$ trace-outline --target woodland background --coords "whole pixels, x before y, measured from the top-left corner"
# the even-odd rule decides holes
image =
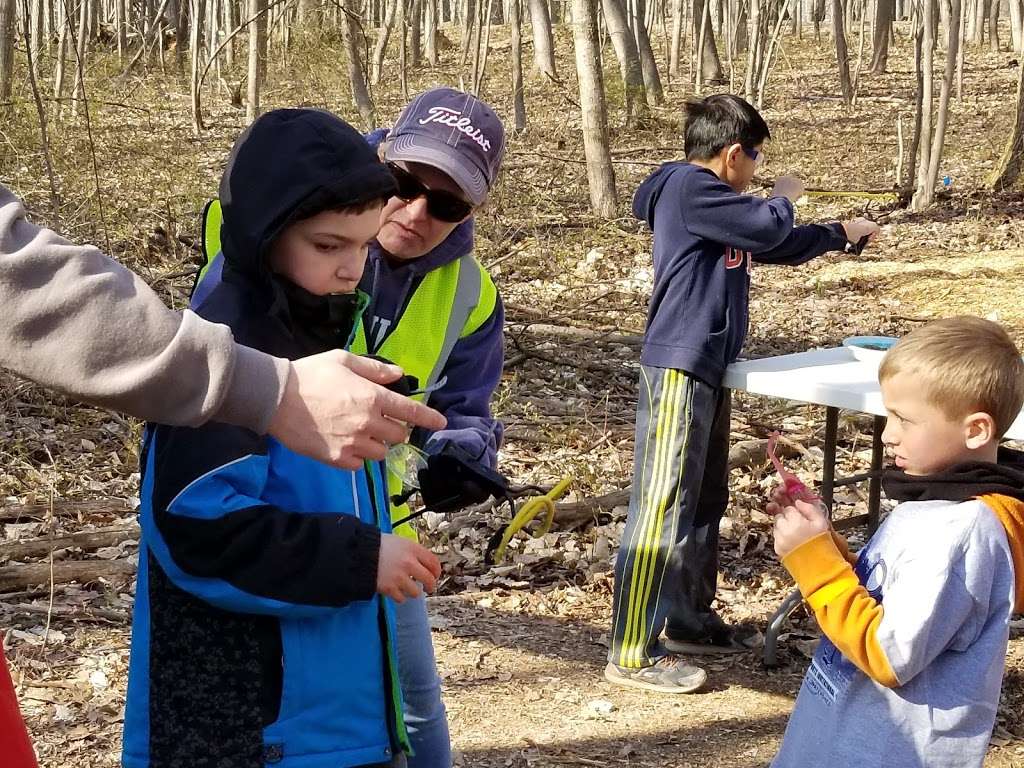
[[[477,219],[478,255],[495,276],[508,310],[506,373],[494,407],[508,425],[501,468],[518,481],[551,484],[568,474],[576,481],[548,535],[515,538],[504,562],[488,567],[483,550],[508,513],[485,508],[427,521],[427,538],[446,566],[432,616],[458,763],[469,766],[762,766],[773,756],[815,639],[814,623],[801,613],[790,622],[779,669],[767,670],[754,653],[710,662],[708,692],[688,697],[656,697],[610,687],[601,676],[607,642],[612,560],[622,531],[631,466],[637,359],[652,276],[649,233],[628,213],[632,191],[655,166],[681,156],[681,106],[688,97],[730,90],[758,104],[774,132],[760,183],[794,172],[816,190],[798,210],[801,222],[869,215],[885,224],[885,237],[858,258],[829,255],[798,269],[760,267],[754,271],[751,334],[745,354],[751,357],[835,345],[850,334],[900,334],[931,318],[967,312],[999,319],[1024,343],[1024,196],[1015,185],[1022,163],[1022,0],[525,0],[190,0],[0,0],[0,179],[24,197],[36,220],[100,247],[140,273],[173,307],[184,307],[195,271],[202,204],[214,194],[231,141],[261,109],[302,105],[329,108],[364,129],[390,124],[411,95],[438,84],[479,92],[513,128],[501,183]],[[106,410],[85,407],[0,373],[0,628],[43,767],[118,765],[137,543],[138,424]],[[738,394],[733,411],[733,496],[722,530],[723,570],[719,610],[730,619],[764,622],[790,585],[771,553],[763,438],[777,428],[789,438],[788,462],[809,480],[820,476],[823,413],[817,408]],[[1000,718],[986,766],[1018,766],[1024,759],[1024,641],[1015,620]],[[846,413],[841,422],[840,455],[846,471],[864,469],[870,456],[869,418]],[[867,490],[849,487],[836,496],[839,518],[863,513]]]

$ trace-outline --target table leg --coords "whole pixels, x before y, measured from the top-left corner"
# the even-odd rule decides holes
[[[777,666],[778,662],[777,657],[778,639],[782,626],[789,616],[802,602],[802,596],[799,590],[793,590],[785,599],[770,619],[766,632],[763,656],[764,664],[769,667]]]
[[[881,471],[884,454],[884,447],[882,441],[882,434],[885,428],[886,418],[882,416],[874,416],[871,468],[871,476],[869,482],[868,517],[869,532],[873,534],[876,530],[879,524],[881,488]]]
[[[825,441],[822,474],[821,497],[831,516],[835,479],[835,469],[837,446],[838,416],[839,408],[828,406],[826,410]]]

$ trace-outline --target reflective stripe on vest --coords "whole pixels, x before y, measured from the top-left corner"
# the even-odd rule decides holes
[[[440,377],[457,341],[477,331],[494,312],[497,299],[496,287],[487,272],[470,253],[426,274],[395,325],[379,347],[373,352],[392,361],[409,374],[416,376],[421,387],[428,387]],[[360,327],[350,351],[356,354],[367,354],[370,349],[367,337],[367,323],[363,322]],[[388,470],[389,493],[396,496],[402,492],[402,478]],[[408,505],[392,507],[392,520],[399,520],[409,514]],[[393,532],[415,540],[415,532],[409,524],[402,524]],[[414,398],[423,402],[430,397],[421,395]]]
[[[202,230],[202,242],[204,263],[195,284],[201,281],[212,262],[221,249],[221,229],[223,221],[222,209],[219,199],[215,198],[207,203],[203,211]]]

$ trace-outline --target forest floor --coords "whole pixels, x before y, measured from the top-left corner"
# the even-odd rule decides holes
[[[516,538],[504,563],[488,568],[482,554],[502,515],[428,520],[427,538],[446,566],[438,597],[431,599],[435,641],[459,766],[764,766],[778,746],[817,631],[802,610],[790,621],[778,669],[766,669],[754,653],[710,661],[708,689],[693,696],[661,697],[612,687],[603,680],[613,563],[626,512],[620,506],[570,530],[555,530],[540,539]],[[641,127],[625,128],[615,61],[608,55],[606,71],[621,217],[601,222],[589,216],[575,81],[527,83],[528,132],[510,141],[502,184],[477,221],[478,254],[495,276],[508,308],[507,366],[495,408],[508,427],[501,467],[520,482],[552,483],[567,473],[576,478],[571,498],[595,497],[625,486],[630,481],[638,349],[601,336],[642,332],[651,278],[650,235],[628,214],[631,191],[656,164],[681,156],[680,106],[692,91],[685,81],[669,84],[666,103]],[[828,255],[801,268],[755,268],[747,357],[837,345],[848,334],[902,334],[926,319],[964,312],[998,318],[1024,344],[1024,194],[983,192],[982,183],[1006,141],[1017,69],[1010,53],[969,50],[962,99],[954,100],[941,175],[952,181],[934,207],[919,215],[857,197],[814,198],[798,212],[804,223],[865,214],[888,219],[885,236],[859,259]],[[90,69],[90,110],[49,124],[61,204],[51,211],[35,115],[26,86],[16,89],[14,112],[0,124],[0,179],[26,198],[37,218],[80,240],[95,242],[146,277],[176,307],[186,302],[202,203],[215,193],[223,161],[245,118],[217,88],[205,94],[207,131],[198,139],[191,133],[186,82],[172,68],[120,79],[115,61],[101,56]],[[43,768],[118,765],[133,597],[131,577],[112,576],[88,584],[25,589],[0,595],[0,627]],[[42,505],[16,517],[3,507],[1,545],[46,534],[135,525],[138,425],[101,409],[86,408],[4,375],[0,380],[0,500]],[[830,41],[785,39],[763,111],[773,130],[764,176],[794,172],[816,188],[855,190],[892,188],[897,164],[897,124],[908,138],[913,122],[913,80],[909,42],[901,28],[887,76],[862,76],[857,106],[846,108],[839,98]],[[772,554],[769,519],[763,511],[771,474],[757,464],[734,470],[732,502],[722,528],[721,614],[763,624],[791,585]],[[324,106],[353,119],[338,39],[298,37],[287,60],[270,66],[266,106]],[[808,480],[821,474],[822,409],[739,395],[733,408],[734,439],[760,438],[778,427],[804,449],[793,463]],[[1024,764],[1024,636],[1013,630],[998,726],[985,766],[999,768]],[[495,30],[485,94],[503,115],[512,114],[506,27]],[[844,415],[839,450],[845,471],[864,468],[870,453],[869,418]],[[52,561],[130,561],[137,547],[133,535],[99,550],[59,549]],[[458,52],[448,49],[441,67],[410,72],[410,90],[459,82]],[[385,125],[403,103],[393,66],[374,98]],[[848,488],[836,496],[838,516],[863,512],[866,491]],[[587,328],[600,333],[586,341],[543,331],[549,325]],[[572,61],[570,31],[556,30],[560,64]],[[91,501],[74,515],[62,515],[69,502]]]

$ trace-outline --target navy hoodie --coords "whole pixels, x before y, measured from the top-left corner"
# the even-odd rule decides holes
[[[841,224],[795,226],[792,202],[782,197],[762,198],[737,193],[710,170],[684,161],[662,165],[640,185],[633,199],[633,214],[646,221],[654,233],[654,260],[655,276],[641,360],[644,365],[683,370],[713,386],[719,387],[726,367],[738,358],[747,334],[751,262],[798,265],[831,250],[843,250],[848,242]]]

